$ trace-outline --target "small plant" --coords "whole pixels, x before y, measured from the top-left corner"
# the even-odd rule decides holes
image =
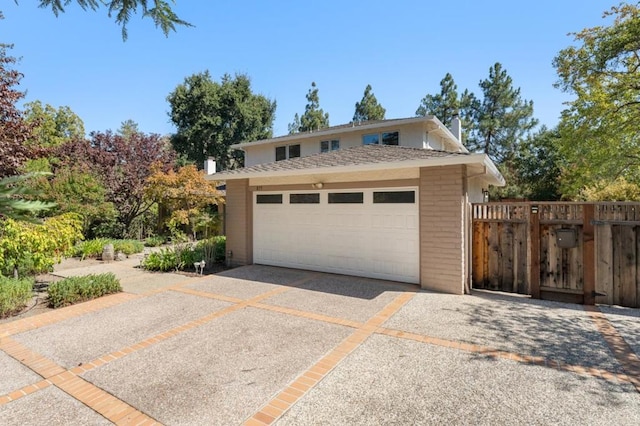
[[[104,295],[115,293],[122,291],[120,283],[113,273],[105,273],[105,274],[70,277],[50,284],[48,289],[50,306],[54,308],[62,307],[100,297]]]
[[[0,318],[3,318],[19,311],[24,307],[31,297],[33,292],[33,279],[29,278],[16,279],[0,276]]]
[[[183,269],[185,264],[182,260],[180,255],[181,249],[172,247],[167,248],[162,248],[157,252],[150,253],[142,262],[142,268],[153,271],[163,271],[163,272]]]
[[[160,236],[153,236],[145,239],[144,244],[145,246],[150,247],[157,247],[162,245],[165,241],[164,237]]]
[[[128,239],[126,240],[112,240],[111,242],[114,246],[115,252],[121,252],[128,256],[137,253],[141,253],[144,249],[144,243],[137,240]]]
[[[90,258],[99,256],[102,253],[104,245],[108,244],[109,240],[105,238],[95,238],[97,239],[88,240],[80,242],[75,246],[75,250],[74,255],[81,258],[82,261],[86,258]]]
[[[101,255],[106,244],[113,244],[115,252],[121,252],[128,256],[135,253],[141,253],[144,249],[144,244],[137,240],[132,240],[128,239],[122,240],[102,238],[98,238],[90,240],[83,241],[75,245],[75,256],[82,259],[89,258],[94,258]]]

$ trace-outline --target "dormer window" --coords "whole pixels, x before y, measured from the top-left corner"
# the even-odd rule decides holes
[[[340,148],[340,144],[339,140],[326,140],[320,142],[320,152],[322,153],[326,153],[326,152],[338,150]]]
[[[385,132],[381,133],[367,134],[363,135],[363,145],[381,144],[386,145],[399,145],[399,134],[398,130],[393,132]]]
[[[279,161],[294,158],[300,157],[300,144],[294,144],[296,145],[280,146],[275,148],[276,161]]]

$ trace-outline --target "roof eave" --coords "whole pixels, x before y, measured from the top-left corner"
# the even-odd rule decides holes
[[[484,154],[470,154],[468,155],[460,155],[449,157],[390,162],[343,166],[319,167],[295,170],[263,171],[232,174],[220,176],[214,175],[207,176],[208,180],[234,180],[252,178],[261,178],[282,177],[303,176],[323,174],[363,172],[384,170],[429,167],[470,164],[479,164],[487,167],[487,176],[485,179],[488,183],[499,186],[504,186],[504,179],[488,156]]]

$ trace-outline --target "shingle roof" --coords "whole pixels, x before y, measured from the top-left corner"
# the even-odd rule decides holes
[[[335,167],[354,166],[388,163],[396,163],[406,161],[425,160],[441,158],[467,156],[471,154],[459,152],[450,152],[397,146],[375,145],[360,146],[342,149],[325,153],[314,154],[310,156],[260,164],[249,167],[221,172],[215,175],[215,179],[223,179],[227,176],[232,176],[248,174],[281,172]]]

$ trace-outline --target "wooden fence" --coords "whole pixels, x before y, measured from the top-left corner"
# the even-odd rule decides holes
[[[589,304],[597,303],[612,304],[631,307],[640,307],[640,203],[486,203],[473,205],[472,280],[473,287],[527,294],[540,298]]]

